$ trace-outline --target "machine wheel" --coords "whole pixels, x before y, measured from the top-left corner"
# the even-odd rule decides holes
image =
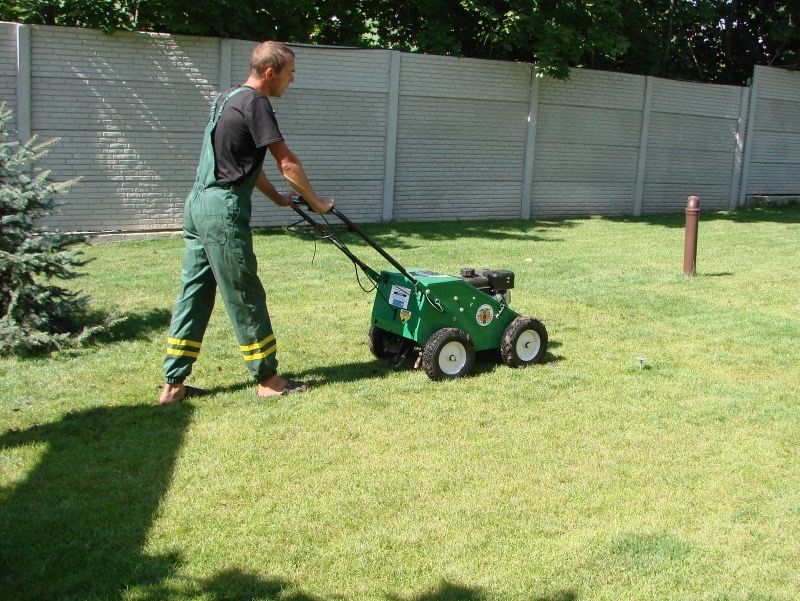
[[[539,320],[528,317],[517,317],[507,327],[502,338],[500,349],[502,360],[508,365],[514,367],[526,366],[535,363],[540,362],[546,351],[548,339],[546,328]]]
[[[469,337],[462,331],[456,328],[444,328],[435,332],[424,345],[422,356],[422,365],[428,376],[434,380],[454,379],[466,375],[472,371],[475,359],[474,347]]]
[[[388,349],[391,339],[389,333],[372,325],[369,330],[368,335],[368,342],[371,353],[378,359],[388,359],[391,355]]]

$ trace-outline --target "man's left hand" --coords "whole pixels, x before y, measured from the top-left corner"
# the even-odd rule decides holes
[[[280,194],[277,199],[271,199],[277,206],[285,207],[289,207],[295,204],[295,202],[290,194]]]

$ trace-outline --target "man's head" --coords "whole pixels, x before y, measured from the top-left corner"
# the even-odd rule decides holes
[[[281,43],[270,41],[266,41],[257,45],[251,54],[250,63],[250,79],[257,79],[262,81],[263,85],[269,96],[281,96],[293,80],[295,55],[291,49]]]

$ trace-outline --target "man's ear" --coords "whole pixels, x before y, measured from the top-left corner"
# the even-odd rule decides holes
[[[265,80],[270,80],[274,77],[276,73],[274,67],[269,66],[271,67],[268,67],[264,70],[263,75]]]

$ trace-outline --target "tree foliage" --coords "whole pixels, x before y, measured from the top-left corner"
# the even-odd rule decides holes
[[[78,180],[55,183],[50,180],[48,171],[35,171],[33,164],[47,154],[47,149],[54,141],[40,143],[34,138],[24,144],[10,141],[7,125],[12,114],[0,103],[0,355],[52,350],[72,346],[105,329],[109,323],[100,323],[90,327],[85,327],[88,298],[58,285],[58,281],[71,279],[79,275],[77,269],[87,263],[73,245],[85,240],[85,236],[46,231],[38,222],[41,218],[53,212],[55,205],[53,196],[63,192]]]
[[[767,2],[751,0],[635,0],[623,4],[623,35],[630,43],[628,51],[611,62],[602,58],[594,64],[598,67],[672,78],[741,85],[752,75],[754,65],[769,65],[800,69],[800,1],[784,2]]]
[[[572,65],[711,82],[741,84],[750,76],[755,63],[800,69],[800,0],[781,1],[729,0],[461,0],[275,0],[195,0],[189,3],[179,0],[14,0],[0,10],[0,19],[115,30],[148,30],[260,40],[267,38],[293,42],[392,48],[436,54],[537,62],[543,74],[564,78]]]
[[[569,67],[580,64],[582,56],[595,53],[612,59],[625,51],[628,43],[621,34],[621,18],[618,0],[598,0],[594,2],[545,0],[536,2],[532,0],[432,0],[424,2],[397,3],[392,0],[375,0],[369,23],[373,39],[382,46],[440,54],[496,59],[537,61],[543,73],[557,77],[567,77]]]

